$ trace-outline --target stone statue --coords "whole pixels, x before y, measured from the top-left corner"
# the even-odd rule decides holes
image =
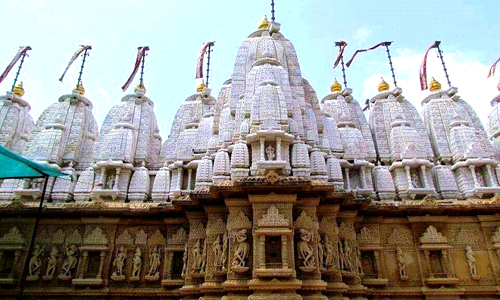
[[[220,267],[218,268],[222,267],[223,263],[223,248],[221,242],[221,235],[217,235],[217,237],[215,241],[213,242],[212,247],[213,257],[214,255],[215,266]]]
[[[159,274],[158,269],[160,265],[160,263],[161,255],[160,257],[161,250],[156,244],[152,250],[151,249],[150,256],[150,267],[147,277],[152,277],[156,279],[158,277],[159,279]]]
[[[194,257],[193,262],[193,269],[198,271],[201,270],[203,262],[202,260],[203,252],[202,254],[203,250],[201,244],[201,239],[198,239],[195,244],[194,248],[193,249],[193,253]]]
[[[78,258],[77,257],[78,253],[78,249],[76,245],[71,245],[66,247],[66,258],[62,265],[61,270],[59,277],[61,279],[68,279],[72,277],[71,275],[71,271],[76,267]]]
[[[325,263],[324,265],[325,257],[325,246],[323,240],[321,239],[321,235],[319,235],[318,238],[318,257],[320,268],[325,268]]]
[[[400,278],[402,280],[407,280],[408,278],[406,271],[406,259],[404,256],[402,249],[398,246],[396,248],[396,257],[399,270]]]
[[[138,246],[135,251],[134,257],[133,260],[133,268],[131,280],[135,281],[139,280],[142,263],[142,257],[141,259],[142,253],[142,252],[140,248]]]
[[[267,160],[271,160],[270,161],[274,160],[275,156],[275,149],[271,146],[273,145],[268,145],[268,147],[266,147],[266,150]]]
[[[109,176],[107,180],[106,187],[108,189],[112,189],[114,188],[115,180],[114,176]]]
[[[339,260],[340,270],[344,270],[345,268],[344,256],[343,245],[341,240],[338,241],[339,256]]]
[[[50,255],[48,259],[46,272],[45,273],[45,277],[48,279],[52,279],[53,276],[56,270],[58,250],[56,246],[53,246],[51,250]]]
[[[341,260],[343,263],[343,269],[347,271],[352,271],[353,267],[352,254],[352,250],[347,240],[344,240],[343,246],[343,250],[341,252],[342,257]],[[340,240],[339,245],[340,247],[338,248],[342,248],[342,243]]]
[[[33,255],[30,259],[29,264],[29,276],[38,277],[40,273],[41,269],[41,265],[40,256],[42,255],[43,251],[38,244],[34,246]]]
[[[314,257],[314,253],[313,248],[310,242],[312,238],[312,232],[306,229],[301,229],[299,230],[301,239],[298,244],[297,247],[299,258],[303,260],[304,267],[314,267],[315,263]]]
[[[249,245],[247,241],[246,243],[247,238],[246,233],[247,235],[247,230],[245,229],[241,229],[236,233],[235,237],[237,244],[235,251],[234,256],[232,263],[232,267],[235,268],[245,268],[246,262],[249,252]]]
[[[187,242],[185,245],[183,256],[183,267],[181,275],[184,276],[187,274],[187,265],[188,255],[188,251]]]
[[[201,261],[202,261],[200,269],[200,273],[203,273],[205,269],[207,257],[207,244],[204,242],[203,244]]]
[[[328,269],[335,269],[336,253],[334,249],[334,245],[333,243],[328,236],[325,236],[325,267]]]
[[[420,188],[419,180],[418,175],[417,173],[413,172],[411,174],[411,180],[413,188]]]
[[[485,179],[483,173],[482,174],[481,170],[476,170],[476,175],[478,183],[479,186],[482,187],[486,186],[485,181]]]
[[[112,277],[116,277],[113,279],[120,279],[124,277],[123,270],[125,264],[126,256],[126,250],[124,246],[122,246],[118,249],[117,254],[115,259],[113,262],[113,267],[115,267],[115,272],[113,272]]]
[[[476,260],[472,249],[470,246],[466,246],[465,249],[467,261],[468,263],[471,276],[474,278],[478,277],[476,264]]]
[[[226,268],[227,256],[228,238],[227,232],[225,232],[223,236],[223,242],[222,259],[222,268],[224,269]]]

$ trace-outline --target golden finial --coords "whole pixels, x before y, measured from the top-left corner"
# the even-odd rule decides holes
[[[203,78],[202,81],[197,87],[196,91],[199,93],[201,93],[207,86],[205,84]]]
[[[500,92],[500,81],[497,86],[497,88]]]
[[[429,88],[431,92],[432,92],[436,91],[441,90],[441,84],[432,77],[432,78]]]
[[[269,22],[266,15],[264,15],[262,21],[258,23],[258,29],[267,29],[269,26]]]
[[[341,85],[337,80],[336,78],[335,78],[333,83],[331,84],[330,88],[331,92],[340,92],[342,90],[342,86]]]
[[[142,82],[140,82],[138,86],[135,87],[134,92],[136,92],[140,90],[142,90],[144,94],[145,92],[146,94],[146,89]]]
[[[381,77],[381,81],[378,86],[378,90],[379,92],[388,91],[389,89],[389,84],[382,78],[384,77]]]
[[[79,94],[83,96],[85,94],[85,90],[82,83],[80,82],[76,87],[74,90],[75,91],[79,93]]]
[[[19,84],[14,87],[13,92],[15,94],[22,97],[23,96],[25,92],[23,86],[23,82],[20,82]]]

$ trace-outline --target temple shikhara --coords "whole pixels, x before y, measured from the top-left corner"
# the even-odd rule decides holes
[[[31,253],[28,249],[43,185],[42,179],[7,179],[0,182],[0,298],[15,298],[23,284],[23,297],[41,299],[105,299],[232,300],[491,299],[500,299],[500,95],[491,101],[493,107],[487,131],[467,101],[490,101],[486,99],[462,99],[456,87],[444,88],[432,79],[427,97],[422,100],[422,115],[405,97],[401,88],[392,88],[382,78],[365,112],[350,90],[334,80],[329,94],[319,96],[302,75],[296,51],[277,22],[265,18],[241,44],[235,58],[234,71],[216,96],[203,82],[179,107],[167,138],[162,141],[152,99],[148,98],[143,82],[115,104],[99,127],[93,115],[93,106],[81,84],[48,107],[34,123],[22,84],[0,98],[0,143],[18,154],[71,175],[73,179],[49,178],[44,206]]]

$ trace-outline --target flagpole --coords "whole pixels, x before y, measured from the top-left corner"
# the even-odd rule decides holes
[[[271,0],[271,19],[273,23],[275,20],[275,5],[274,0]]]
[[[343,53],[341,56],[341,57],[342,74],[343,74],[344,87],[347,88],[346,72],[345,67],[345,66],[343,58]],[[342,47],[343,43],[341,42],[335,42],[335,45],[339,47],[340,51],[342,51]]]
[[[84,54],[83,53],[83,58],[81,66],[77,83],[77,89],[79,85],[80,87],[81,81],[81,80],[85,63],[86,62],[86,58],[89,54],[88,55],[88,50],[92,49],[92,47],[90,46],[86,47],[88,46],[81,45],[85,47]]]
[[[18,68],[18,70],[15,77],[11,90],[11,92],[13,92],[22,68],[24,61],[25,57],[27,56],[27,52],[32,49],[30,46],[27,46],[27,50],[22,56],[20,64]]]
[[[445,74],[449,87],[451,87],[451,83],[449,77],[442,53],[442,49],[441,51],[440,46],[441,41],[436,41],[437,46],[436,46],[438,51],[438,55],[441,61]]]
[[[212,51],[212,46],[213,46],[215,42],[211,42],[208,46],[207,55],[208,53],[207,60],[207,64],[206,85],[207,89],[209,85],[209,79],[210,65],[211,53],[213,50]]]
[[[145,63],[146,51],[149,50],[149,46],[146,46],[147,50],[144,51],[144,54],[142,58],[141,68],[140,81],[140,85],[143,85],[143,81],[144,69]]]
[[[393,66],[392,61],[392,56],[391,58],[389,47],[392,43],[393,42],[388,42],[384,43],[384,45],[386,48],[386,50],[388,57],[390,68],[392,75],[395,87],[397,87],[397,83]]]

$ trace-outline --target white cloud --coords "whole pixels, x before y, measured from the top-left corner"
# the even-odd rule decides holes
[[[362,27],[357,30],[353,36],[354,39],[359,43],[363,43],[367,42],[370,37],[372,36],[373,30],[369,28],[365,27]]]
[[[488,121],[488,116],[491,111],[490,100],[499,94],[496,88],[498,80],[492,78],[487,79],[489,66],[480,63],[475,54],[458,51],[447,51],[444,57],[452,85],[458,88],[458,93],[462,98],[470,104],[479,116],[486,128]],[[398,86],[403,89],[403,94],[420,112],[422,108],[421,102],[429,93],[429,91],[420,91],[419,71],[420,65],[424,54],[408,49],[399,49],[394,52],[393,60]],[[363,98],[372,98],[376,93],[376,89],[380,81],[380,77],[384,76],[385,81],[389,83],[393,88],[393,83],[388,65],[386,61],[380,61],[377,74],[373,75],[365,80],[363,86]],[[431,50],[428,56],[427,68],[428,82],[433,77],[442,84],[443,89],[448,88],[441,62],[437,56],[435,50]]]

